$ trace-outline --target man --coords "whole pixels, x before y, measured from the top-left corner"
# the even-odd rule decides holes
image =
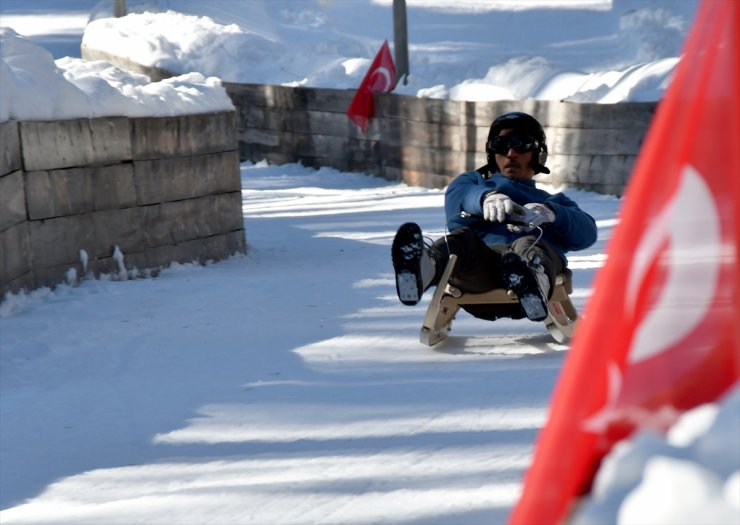
[[[466,309],[476,316],[492,319],[504,316],[518,318],[525,316],[537,322],[547,317],[547,300],[551,294],[555,276],[567,266],[566,252],[588,248],[597,240],[597,230],[594,219],[579,208],[577,204],[562,193],[551,194],[536,187],[533,177],[538,173],[551,173],[545,166],[547,155],[546,137],[543,128],[535,118],[525,113],[511,112],[500,116],[492,123],[486,144],[487,164],[476,171],[462,173],[451,182],[445,193],[445,209],[449,234],[429,246],[425,246],[420,227],[414,223],[406,223],[400,227],[393,242],[392,253],[398,297],[404,304],[415,305],[429,286],[438,285],[450,254],[456,254],[458,259],[450,281],[464,292],[479,293],[502,287],[515,291],[521,306],[489,309]]]

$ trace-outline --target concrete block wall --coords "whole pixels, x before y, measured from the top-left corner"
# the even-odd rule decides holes
[[[486,163],[484,145],[491,122],[499,115],[511,111],[522,111],[532,114],[543,124],[548,138],[550,175],[538,175],[538,181],[581,188],[614,195],[622,195],[657,103],[589,104],[553,101],[508,101],[474,102],[428,99],[390,94],[375,95],[375,114],[364,135],[347,117],[345,112],[355,92],[351,90],[293,88],[271,85],[225,84],[239,112],[239,140],[242,159],[255,161],[265,159],[276,163],[301,161],[311,166],[328,166],[347,171],[360,171],[421,186],[443,187],[461,172],[475,169]]]
[[[119,117],[54,121],[7,122],[0,124],[0,298],[6,293],[63,283],[72,268],[78,277],[86,273],[120,275],[121,257],[113,257],[116,246],[122,255],[126,274],[164,267],[173,262],[217,260],[245,250],[236,114],[232,112],[157,118],[133,118]]]

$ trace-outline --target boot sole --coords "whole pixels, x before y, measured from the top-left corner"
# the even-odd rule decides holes
[[[392,247],[392,260],[395,272],[397,296],[403,304],[413,306],[419,302],[423,293],[423,285],[420,266],[424,247],[421,229],[414,223],[406,223],[401,226],[395,236]]]
[[[535,321],[542,321],[548,316],[547,306],[547,302],[543,297],[538,286],[536,278],[527,264],[523,259],[516,254],[509,252],[502,256],[501,266],[504,280],[508,288],[515,293],[528,319]]]

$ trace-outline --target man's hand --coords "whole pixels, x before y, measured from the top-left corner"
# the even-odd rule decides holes
[[[489,221],[503,223],[507,220],[507,215],[511,213],[514,209],[515,204],[507,195],[500,193],[490,193],[485,198],[482,204],[483,214],[484,219]]]
[[[507,225],[509,230],[515,232],[528,232],[546,223],[553,222],[555,219],[555,214],[553,210],[544,204],[538,203],[529,203],[524,206],[526,212],[521,221],[527,225]]]

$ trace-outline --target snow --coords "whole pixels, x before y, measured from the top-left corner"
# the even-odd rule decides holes
[[[701,406],[685,413],[664,437],[648,432],[641,433],[627,442],[619,443],[605,460],[598,474],[590,502],[573,525],[600,523],[641,524],[737,524],[740,520],[740,407],[740,389],[736,388],[719,404]]]
[[[86,62],[79,58],[65,57],[54,61],[50,53],[19,35],[11,28],[2,27],[0,31],[2,46],[2,61],[0,65],[0,122],[10,120],[45,120],[124,115],[130,117],[161,116],[231,110],[235,108],[217,77],[205,77],[200,73],[192,72],[158,82],[151,83],[148,76],[125,71],[103,61]]]
[[[416,188],[363,175],[299,166],[243,163],[241,170],[248,254],[204,266],[176,264],[154,277],[125,280],[127,271],[97,279],[68,275],[69,285],[6,296],[0,304],[0,518],[2,524],[234,523],[504,523],[516,500],[568,346],[553,343],[539,322],[504,320],[491,323],[461,315],[449,340],[433,350],[420,344],[417,337],[426,304],[407,308],[396,300],[388,248],[397,226],[415,220],[433,239],[445,233],[441,190]],[[106,10],[102,2],[1,1],[2,23],[31,36],[24,40],[3,29],[2,103],[11,119],[36,110],[39,119],[90,115],[111,104],[119,111],[189,111],[182,93],[192,93],[201,105],[224,101],[215,66],[229,61],[192,52],[196,42],[222,42],[217,50],[237,52],[248,41],[256,55],[234,55],[253,81],[355,87],[383,38],[391,39],[388,2],[257,2],[240,11],[223,2],[147,2],[180,11],[84,23]],[[413,78],[398,90],[422,96],[465,97],[506,90],[521,98],[543,94],[630,100],[660,95],[696,6],[694,2],[563,0],[438,2],[409,2]],[[606,459],[576,523],[740,523],[740,392],[736,389],[722,401],[687,412],[665,437],[646,431],[619,445]],[[150,48],[149,59],[185,74],[169,83],[155,83],[100,62],[89,64],[57,54],[61,45],[48,35],[74,34],[74,20],[80,20],[77,39],[90,38],[106,23],[118,54]],[[570,189],[565,192],[596,218],[600,230],[597,245],[571,255],[576,305],[583,312],[595,273],[602,264],[621,202],[614,197]],[[167,41],[159,18],[180,28]],[[16,81],[13,98],[7,98],[9,70]],[[340,29],[351,13],[364,22]],[[495,26],[501,42],[482,38]],[[43,43],[53,55],[47,55],[33,43]]]
[[[2,83],[0,91],[0,119],[46,119],[119,115],[164,115],[232,108],[220,81],[356,89],[384,38],[393,41],[392,0],[321,1],[273,0],[177,0],[127,0],[129,16],[111,19],[113,1],[76,0],[63,5],[46,0],[2,0],[2,25],[16,29],[2,32]],[[610,103],[659,100],[669,81],[696,8],[696,0],[472,0],[408,0],[410,76],[395,89],[400,94],[461,100],[538,99]],[[52,55],[33,50],[28,41],[18,42],[15,31],[49,48],[70,51],[75,30],[83,33],[82,44],[146,65],[170,70],[184,76],[150,84],[147,78],[101,63],[85,64],[75,55],[54,56],[56,68],[51,65]]]

